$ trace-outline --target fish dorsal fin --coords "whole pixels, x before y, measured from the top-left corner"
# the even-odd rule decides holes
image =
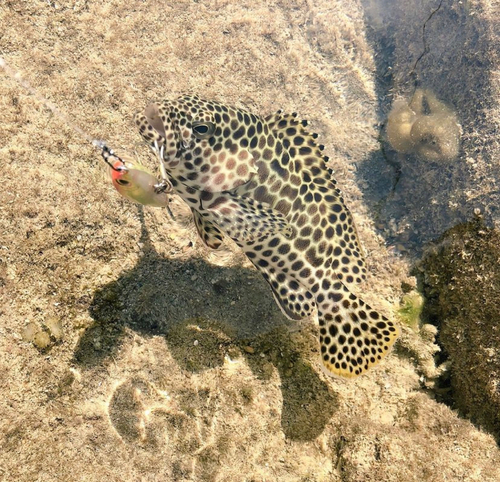
[[[307,128],[309,121],[298,119],[296,113],[288,114],[279,111],[265,118],[270,128],[282,141],[284,146],[288,151],[292,158],[302,158],[302,165],[310,169],[315,168],[322,170],[328,169],[326,165],[328,157],[323,155],[324,146],[317,143],[318,134],[309,132]]]

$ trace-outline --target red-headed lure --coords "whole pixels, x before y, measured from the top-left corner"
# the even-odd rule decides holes
[[[157,177],[143,166],[128,158],[119,157],[101,141],[94,141],[94,145],[102,149],[102,157],[109,166],[113,185],[120,194],[131,201],[145,205],[157,207],[169,207],[168,193],[172,191],[172,187],[166,180],[159,182]]]

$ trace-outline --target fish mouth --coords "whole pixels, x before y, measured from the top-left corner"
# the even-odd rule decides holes
[[[144,111],[144,115],[151,126],[156,130],[158,134],[165,138],[166,134],[164,125],[160,115],[160,111],[158,105],[155,103],[151,103],[153,104],[148,105]]]

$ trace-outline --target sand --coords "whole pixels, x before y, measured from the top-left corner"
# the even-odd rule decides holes
[[[415,28],[384,31],[380,6],[371,2],[302,1],[110,2],[6,0],[0,5],[0,55],[40,93],[68,115],[69,122],[61,119],[7,75],[0,75],[0,441],[0,479],[7,481],[382,481],[500,481],[500,452],[493,436],[436,399],[436,380],[444,368],[437,366],[433,326],[402,326],[402,338],[385,362],[354,382],[326,377],[318,363],[317,329],[312,320],[294,325],[281,315],[265,282],[230,241],[213,253],[197,237],[189,212],[179,199],[172,201],[173,221],[164,210],[137,206],[117,195],[96,149],[69,124],[74,123],[90,138],[98,138],[152,166],[155,162],[132,124],[133,114],[155,100],[188,91],[264,114],[280,109],[298,112],[318,132],[354,219],[367,257],[369,277],[356,293],[387,316],[396,317],[401,297],[417,285],[409,269],[425,244],[449,227],[440,220],[450,218],[444,194],[436,194],[436,203],[428,203],[431,186],[411,205],[417,182],[445,179],[450,168],[424,169],[403,163],[398,184],[394,159],[384,154],[381,127],[393,99],[411,91],[403,75],[422,49],[422,27],[437,3],[422,2],[408,16]],[[483,24],[482,44],[493,45],[490,24],[499,15],[498,4],[465,1],[461,6],[444,2],[434,19],[453,18],[470,33]],[[466,135],[455,178],[470,165],[476,143],[499,117],[494,104],[484,105],[482,123],[473,128],[471,102],[464,106],[442,89],[438,96],[460,110]],[[492,160],[498,142],[491,137],[465,179],[489,179],[484,191],[470,190],[472,198],[495,201]],[[473,95],[498,95],[498,65],[490,49],[490,61],[482,70],[488,78]],[[387,2],[392,27],[405,12]],[[390,79],[382,75],[389,60],[395,73]],[[391,34],[393,57],[383,55]],[[448,224],[468,216],[469,206]]]

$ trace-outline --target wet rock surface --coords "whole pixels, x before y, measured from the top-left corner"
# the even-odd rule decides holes
[[[500,169],[496,157],[499,147],[498,133],[499,127],[498,84],[495,80],[499,62],[499,39],[496,33],[496,21],[489,17],[491,6],[486,2],[456,2],[449,0],[427,0],[423,2],[399,2],[391,0],[363,0],[367,36],[374,51],[377,69],[375,75],[379,110],[381,149],[371,153],[361,165],[357,176],[368,184],[364,194],[367,203],[372,207],[383,234],[392,243],[402,245],[411,256],[419,256],[427,243],[436,239],[445,231],[460,223],[470,221],[478,208],[489,225],[498,225],[500,219],[498,214]],[[401,110],[401,105],[414,103],[419,94],[426,89],[454,113],[441,122],[431,116],[422,116],[425,123],[417,137],[424,145],[395,143],[395,149],[391,148],[390,139],[395,137],[387,118]],[[428,136],[438,139],[448,137],[451,146],[436,152]],[[455,119],[462,127],[457,153]],[[408,117],[400,116],[399,124],[409,122]],[[453,156],[440,156],[444,151],[453,152]]]

